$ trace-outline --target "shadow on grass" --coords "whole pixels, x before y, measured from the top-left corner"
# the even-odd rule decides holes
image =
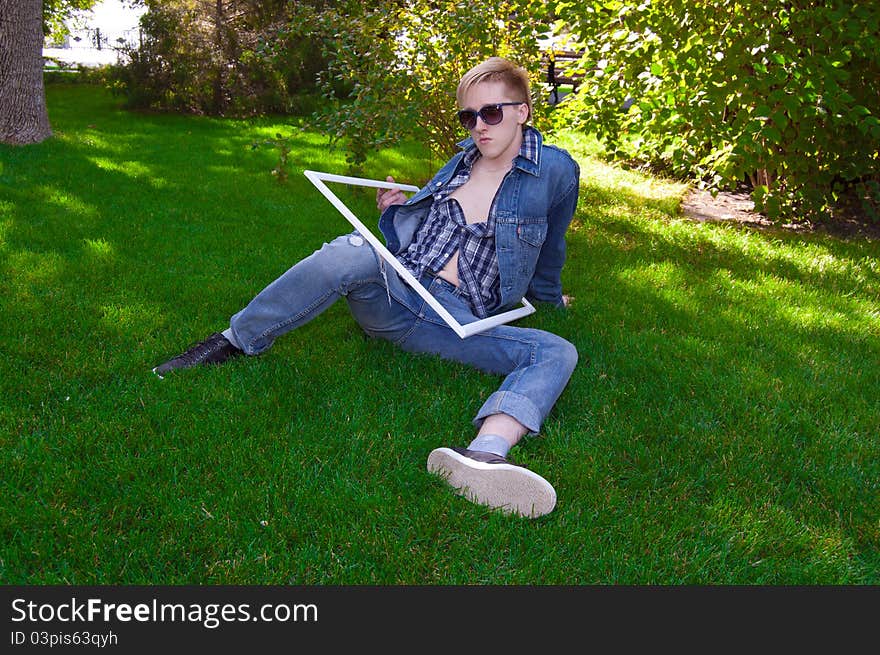
[[[820,545],[805,533],[822,534],[838,556],[865,548],[867,561],[876,561],[876,530],[866,527],[878,517],[871,498],[876,488],[880,404],[866,389],[877,388],[880,326],[877,244],[690,222],[661,202],[615,186],[612,190],[588,183],[581,213],[570,240],[567,281],[577,299],[572,311],[580,322],[572,338],[593,360],[593,369],[580,369],[559,407],[569,421],[574,403],[587,401],[590,412],[577,412],[594,434],[588,443],[612,448],[613,457],[590,472],[606,483],[605,494],[661,496],[668,492],[704,516],[737,554],[759,553],[752,558],[822,560]],[[767,499],[763,509],[750,506],[750,497]],[[687,535],[685,542],[699,544],[701,535]],[[691,554],[691,566],[709,553]],[[792,549],[780,556],[777,540]],[[736,486],[737,493],[728,493],[722,480]],[[827,574],[827,563],[814,565]],[[844,535],[854,535],[855,549]]]

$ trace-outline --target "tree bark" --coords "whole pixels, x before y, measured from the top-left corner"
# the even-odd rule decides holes
[[[42,0],[0,0],[0,142],[8,144],[21,145],[41,142],[52,135],[47,112],[43,79],[43,59]]]
[[[216,67],[213,89],[213,113],[222,115],[226,107],[226,67],[227,63],[225,42],[228,40],[224,36],[225,12],[223,0],[216,0],[214,10],[214,40]]]

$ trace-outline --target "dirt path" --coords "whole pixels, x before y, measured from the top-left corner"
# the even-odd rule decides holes
[[[693,220],[703,222],[711,221],[736,223],[756,228],[773,228],[796,232],[824,232],[845,238],[864,238],[874,240],[880,239],[880,225],[852,216],[838,217],[832,224],[813,226],[806,224],[794,224],[776,225],[754,209],[754,204],[747,191],[729,192],[719,192],[714,199],[710,192],[693,189],[686,194],[681,206],[683,213]]]

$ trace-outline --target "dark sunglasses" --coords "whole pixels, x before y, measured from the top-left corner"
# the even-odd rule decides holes
[[[517,105],[526,104],[523,102],[503,102],[484,106],[477,111],[470,109],[460,110],[457,114],[459,120],[461,124],[465,129],[470,130],[474,129],[477,123],[477,117],[481,118],[486,125],[498,125],[503,119],[503,107]]]

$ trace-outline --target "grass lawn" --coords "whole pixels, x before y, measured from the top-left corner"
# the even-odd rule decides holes
[[[576,344],[582,361],[541,434],[516,448],[511,457],[549,478],[560,496],[555,512],[535,522],[488,511],[461,499],[425,471],[426,455],[438,445],[465,445],[472,435],[471,417],[500,380],[435,358],[411,356],[364,337],[341,302],[260,357],[157,379],[150,368],[218,329],[260,288],[348,225],[300,173],[306,168],[345,173],[344,154],[330,149],[323,137],[289,124],[126,113],[103,89],[60,84],[47,89],[54,138],[36,147],[0,147],[0,469],[0,582],[7,584],[845,584],[880,584],[880,242],[692,223],[678,213],[683,186],[607,167],[571,134],[558,139],[582,162],[581,201],[571,232],[564,286],[575,302],[568,312],[544,307],[521,323],[554,331]],[[368,165],[368,176],[422,183],[436,166],[411,145],[380,152]],[[280,131],[294,140],[288,182],[278,183],[270,173],[278,158],[272,148],[249,146]],[[347,197],[364,219],[376,214],[372,193]]]

